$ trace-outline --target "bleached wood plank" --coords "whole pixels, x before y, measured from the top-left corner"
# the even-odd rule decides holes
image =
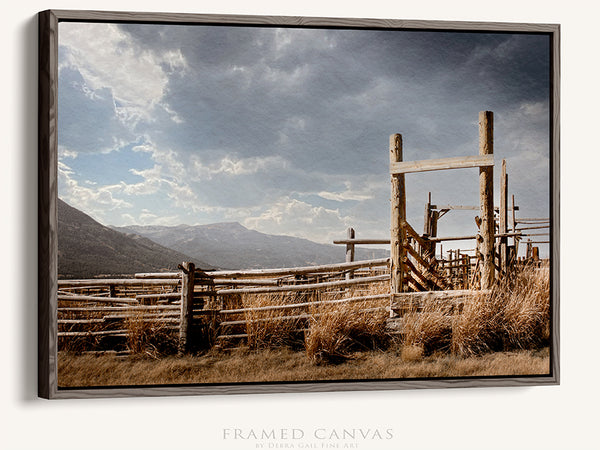
[[[144,294],[140,294],[136,295],[136,299],[140,300],[141,299],[176,299],[181,297],[181,292],[176,292],[174,293],[166,293]]]
[[[430,238],[429,241],[432,242],[455,241],[458,240],[465,240],[476,239],[478,235],[466,235],[464,236],[451,236],[434,238]],[[506,237],[520,236],[523,235],[519,232],[511,232],[507,233],[496,233],[494,236],[495,239]]]
[[[58,295],[57,298],[60,301],[85,302],[115,303],[134,304],[140,303],[135,299],[131,298],[111,297],[100,297],[81,295]]]
[[[382,258],[371,260],[359,261],[351,263],[342,263],[314,266],[308,266],[292,268],[263,269],[245,270],[234,270],[209,272],[205,272],[215,279],[238,277],[250,277],[299,275],[313,273],[333,272],[368,267],[373,267],[382,266],[388,264],[390,258]]]
[[[58,280],[58,288],[69,287],[87,287],[94,286],[103,287],[112,285],[123,286],[141,286],[170,285],[168,286],[177,285],[180,283],[180,279],[81,279],[75,280]]]
[[[477,155],[475,156],[454,157],[435,159],[411,161],[390,163],[390,174],[396,175],[401,174],[422,172],[452,169],[486,167],[494,166],[494,160],[493,155]]]
[[[133,276],[138,279],[180,279],[181,277],[181,272],[160,272],[158,273],[137,273]]]
[[[233,314],[238,314],[248,312],[270,311],[301,308],[305,307],[325,305],[357,302],[364,301],[368,301],[389,298],[390,294],[378,294],[374,295],[355,297],[332,300],[328,300],[282,305],[277,305],[249,308],[243,308],[231,310],[221,310],[220,315]]]
[[[466,210],[479,211],[481,206],[465,205],[431,205],[431,209],[444,210]],[[507,211],[519,211],[519,206],[512,207],[508,208],[507,207]],[[494,211],[499,211],[500,207],[494,205]]]
[[[275,287],[241,288],[243,289],[229,289],[217,290],[217,295],[236,294],[255,294],[264,293],[287,292],[310,290],[315,290],[334,287],[348,286],[367,283],[383,281],[389,280],[390,276],[388,275],[379,275],[379,276],[356,278],[357,279],[329,282]]]
[[[390,239],[343,239],[341,240],[335,240],[334,239],[333,244],[348,244],[361,245],[384,244],[388,244],[390,243]]]

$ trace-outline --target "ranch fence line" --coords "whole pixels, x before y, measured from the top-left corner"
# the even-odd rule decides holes
[[[433,301],[444,301],[452,308],[460,306],[463,299],[481,291],[461,290],[418,291],[389,295],[389,258],[380,259],[300,268],[234,271],[206,272],[195,268],[192,262],[182,264],[179,272],[137,274],[131,279],[59,280],[58,325],[58,341],[77,338],[115,346],[131,337],[130,321],[158,327],[162,333],[169,332],[178,342],[179,352],[184,353],[234,340],[247,339],[249,334],[244,331],[248,325],[280,321],[306,322],[320,315],[314,308],[346,304],[359,303],[365,312],[386,311],[400,319],[409,304],[412,309],[423,303]],[[288,304],[244,307],[239,301],[241,295],[265,294],[292,295]],[[379,294],[369,294],[374,286],[384,290]],[[345,279],[349,270],[354,271],[352,280]],[[261,284],[255,288],[247,288],[247,283]],[[380,306],[363,306],[378,301]],[[278,312],[274,315],[260,316],[268,312]],[[364,296],[355,287],[364,288]],[[295,331],[307,331],[305,327]],[[381,306],[383,300],[387,306]]]
[[[391,196],[391,223],[389,239],[358,239],[353,228],[346,229],[346,238],[332,243],[346,246],[346,261],[341,263],[291,268],[204,271],[184,261],[177,272],[139,273],[132,278],[58,280],[58,330],[59,346],[71,339],[85,339],[93,343],[131,339],[133,329],[145,326],[172,334],[180,353],[188,353],[200,347],[209,347],[237,339],[248,339],[248,325],[270,322],[293,321],[299,325],[298,332],[306,332],[306,322],[321,315],[313,308],[348,303],[360,303],[364,311],[388,311],[390,319],[401,318],[408,304],[413,306],[428,301],[446,301],[450,312],[460,308],[465,298],[490,291],[495,282],[524,264],[540,264],[539,246],[550,241],[536,236],[549,236],[550,222],[548,218],[517,218],[514,194],[509,202],[506,160],[501,161],[499,206],[493,204],[493,112],[483,110],[479,115],[479,155],[404,162],[402,134],[392,134],[389,141]],[[479,168],[479,206],[433,204],[430,192],[425,207],[423,234],[419,234],[407,221],[405,175],[414,172]],[[463,236],[438,236],[438,222],[447,212],[460,211],[480,211],[475,218],[475,233]],[[364,261],[355,261],[355,245],[390,244],[390,257]],[[281,296],[283,304],[245,306],[242,298],[262,296]],[[473,240],[475,248],[443,250],[443,242]],[[518,258],[519,243],[526,238],[526,257]],[[282,314],[267,316],[263,313],[275,311]],[[513,223],[509,229],[509,212]]]
[[[196,268],[193,263],[183,262],[179,272],[136,274],[133,279],[58,280],[58,330],[59,344],[61,339],[77,337],[97,339],[106,337],[129,338],[128,321],[165,325],[160,330],[171,330],[177,333],[180,352],[185,353],[199,346],[203,347],[214,345],[217,339],[227,339],[245,337],[240,333],[231,335],[230,331],[237,326],[246,324],[247,319],[234,317],[254,312],[284,310],[301,310],[308,311],[310,307],[390,298],[388,294],[347,296],[349,292],[358,292],[356,288],[379,284],[386,286],[389,282],[388,258],[372,260],[304,267],[239,271],[241,270],[207,272]],[[247,308],[235,306],[241,295],[253,295],[257,294],[280,295],[294,295],[295,303],[267,307]],[[306,313],[279,317],[272,320],[290,320],[310,317]],[[346,279],[347,271],[353,271],[353,279]],[[302,298],[311,296],[311,301],[299,302]],[[198,343],[198,335],[204,341]]]

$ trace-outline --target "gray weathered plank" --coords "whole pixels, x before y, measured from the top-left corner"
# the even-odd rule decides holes
[[[311,274],[316,273],[337,272],[343,270],[359,269],[359,268],[383,266],[389,264],[389,258],[382,258],[380,259],[359,261],[351,263],[343,263],[314,266],[307,266],[291,268],[264,269],[246,270],[234,270],[207,272],[216,282],[222,278],[239,277],[257,277],[261,276],[266,277]]]
[[[453,157],[436,159],[412,161],[390,163],[390,173],[395,175],[402,174],[453,169],[487,167],[495,165],[493,155],[480,155],[476,156]]]
[[[309,290],[315,290],[336,287],[351,286],[355,285],[389,280],[389,274],[376,276],[356,278],[351,280],[347,280],[321,283],[315,283],[274,287],[240,288],[242,289],[222,289],[216,291],[217,295],[236,294],[249,294],[272,293],[289,292]]]

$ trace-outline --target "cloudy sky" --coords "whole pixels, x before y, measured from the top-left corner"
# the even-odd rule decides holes
[[[355,227],[358,237],[380,238],[389,236],[389,209],[388,135],[401,132],[404,140],[404,160],[413,160],[478,154],[478,112],[487,109],[495,113],[495,192],[498,200],[500,160],[507,159],[510,194],[515,194],[521,217],[547,217],[549,213],[549,38],[544,35],[371,30],[355,30],[84,23],[59,23],[59,197],[107,225],[158,225],[199,224],[234,221],[262,232],[298,236],[325,243],[344,237],[347,226]],[[478,168],[406,175],[408,221],[421,233],[427,193],[431,191],[434,204],[478,205]],[[438,236],[475,233],[474,211],[452,211],[440,220]]]

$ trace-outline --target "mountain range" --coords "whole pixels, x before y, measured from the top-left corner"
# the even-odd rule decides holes
[[[246,228],[237,222],[227,222],[206,225],[152,226],[133,226],[113,228],[118,231],[140,235],[168,248],[188,254],[193,257],[206,261],[215,266],[228,269],[252,269],[305,266],[343,262],[345,258],[345,246],[320,244],[306,239],[282,235],[270,235]],[[356,248],[355,260],[380,258],[389,256],[389,252],[381,249]]]
[[[145,226],[110,227],[101,224],[86,214],[58,199],[58,273],[61,278],[87,278],[106,275],[126,275],[141,272],[173,271],[183,261],[194,262],[197,267],[207,270],[218,268],[229,269],[251,269],[304,266],[343,262],[345,258],[345,246],[321,244],[305,239],[280,235],[271,235],[249,229],[236,222],[219,223],[206,225]],[[356,248],[355,260],[389,257],[389,252],[381,249]]]
[[[58,198],[58,272],[59,278],[89,278],[102,275],[129,275],[139,272],[173,271],[184,261],[190,261],[201,267],[214,268],[207,263],[182,253],[162,246],[146,238],[136,235],[127,235],[111,229],[99,223],[89,216]]]

